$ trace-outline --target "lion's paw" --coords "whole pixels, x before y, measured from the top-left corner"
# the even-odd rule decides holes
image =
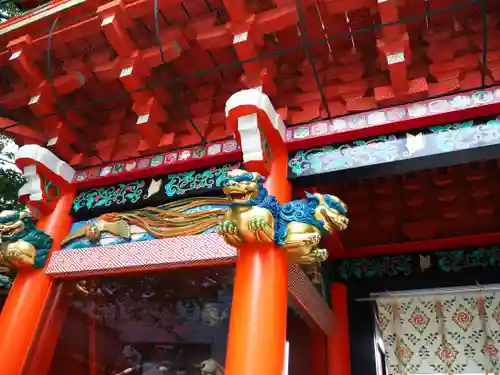
[[[317,261],[322,262],[328,259],[329,255],[329,254],[328,250],[324,249],[315,249],[311,251],[311,254]]]
[[[229,234],[233,235],[237,233],[237,228],[235,224],[233,222],[226,220],[219,224],[216,228],[216,232],[221,235]]]
[[[268,227],[267,221],[265,219],[253,217],[249,220],[248,225],[249,230],[253,232],[256,232],[260,230],[264,230],[267,226]]]
[[[257,240],[262,243],[271,243],[274,237],[274,233],[272,225],[266,219],[254,217],[249,220],[248,225],[248,230],[253,233],[253,234]]]
[[[319,234],[311,234],[311,235],[307,237],[304,241],[307,245],[313,245],[318,244],[321,240],[321,235]]]

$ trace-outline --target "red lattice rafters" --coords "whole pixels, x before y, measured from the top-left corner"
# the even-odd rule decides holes
[[[29,123],[31,135],[18,129],[8,130],[22,141],[44,142],[50,138],[49,148],[78,168],[198,144],[201,138],[193,129],[187,116],[171,98],[163,65],[167,65],[177,81],[182,101],[199,131],[208,142],[231,136],[225,124],[224,104],[231,94],[247,86],[263,85],[276,107],[288,107],[288,123],[303,123],[322,117],[369,110],[385,105],[481,86],[483,34],[481,15],[477,5],[446,11],[443,17],[430,16],[431,28],[426,29],[426,15],[407,23],[378,29],[378,22],[393,22],[425,12],[424,2],[415,0],[378,2],[363,0],[300,1],[320,86],[301,45],[303,31],[295,1],[221,2],[159,1],[160,38],[167,64],[163,64],[156,41],[154,8],[149,0],[138,1],[84,2],[81,18],[67,19],[66,13],[56,13],[61,18],[51,37],[51,50],[63,63],[54,74],[55,91],[49,81],[43,59],[47,58],[48,35],[28,22],[14,27],[9,21],[10,32],[0,35],[5,44],[12,40],[9,49],[0,53],[0,66],[11,65],[21,78],[19,82],[10,82],[1,90],[0,105],[8,110],[31,112],[35,117],[57,112],[68,96],[80,108]],[[493,7],[489,7],[486,84],[500,80],[500,48]],[[259,55],[288,48],[292,51],[239,65],[238,60],[255,58]],[[51,27],[50,17],[41,18],[38,24],[44,31]],[[432,11],[451,3],[446,0],[432,2]],[[146,85],[159,82],[163,83],[147,90],[138,90]],[[323,92],[328,108],[324,108],[319,86]],[[448,22],[449,14],[455,15],[453,25]],[[9,59],[17,50],[23,50],[19,56]],[[67,15],[75,15],[75,10],[71,7]],[[93,99],[100,104],[85,104]]]

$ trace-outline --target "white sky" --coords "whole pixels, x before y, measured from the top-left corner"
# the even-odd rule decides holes
[[[18,151],[19,146],[13,142],[9,142],[4,149],[4,152],[9,152],[16,153],[17,149]],[[0,168],[8,169],[12,169],[16,170],[20,172],[20,170],[13,164],[7,163],[3,163],[3,165],[0,165]]]

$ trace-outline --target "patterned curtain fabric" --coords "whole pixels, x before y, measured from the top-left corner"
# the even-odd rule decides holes
[[[484,374],[500,372],[500,293],[483,292],[458,296],[452,294],[403,298],[383,298],[377,300],[378,316],[378,323],[381,331],[386,352],[387,367],[390,375],[403,374]]]

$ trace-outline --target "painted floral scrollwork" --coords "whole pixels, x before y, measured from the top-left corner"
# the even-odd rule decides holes
[[[202,172],[196,172],[195,170],[169,175],[165,187],[165,191],[167,196],[171,197],[179,195],[183,195],[189,191],[194,190],[212,188],[221,187],[225,177],[228,171],[234,169],[238,168],[240,164],[235,165],[226,164],[220,167],[214,167]]]
[[[398,256],[388,256],[369,258],[355,258],[342,260],[338,268],[339,276],[344,279],[348,279],[354,277],[359,279],[363,278],[395,276],[407,276],[413,273],[412,255],[400,255]]]
[[[132,182],[119,184],[119,185],[91,189],[78,194],[73,203],[73,210],[76,212],[84,207],[90,210],[91,209],[104,206],[110,206],[116,204],[136,203],[141,199],[145,185],[145,180],[138,180]]]
[[[493,119],[484,124],[482,124],[475,126],[472,120],[463,122],[431,127],[430,131],[436,134],[436,139],[437,147],[442,151],[447,152],[475,147],[479,147],[487,145],[500,139],[500,120]]]
[[[395,161],[401,158],[402,152],[398,146],[398,138],[394,135],[383,135],[370,140],[357,140],[351,143],[299,151],[289,161],[289,166],[294,174],[298,176],[314,173],[318,173],[345,169],[363,165],[369,165],[379,163]]]
[[[465,249],[461,249],[454,251],[441,251],[436,253],[438,260],[438,264],[441,270],[448,273],[453,272],[459,272],[468,269],[478,268],[497,267],[500,265],[500,246],[490,246],[485,248],[478,248],[469,252]]]

